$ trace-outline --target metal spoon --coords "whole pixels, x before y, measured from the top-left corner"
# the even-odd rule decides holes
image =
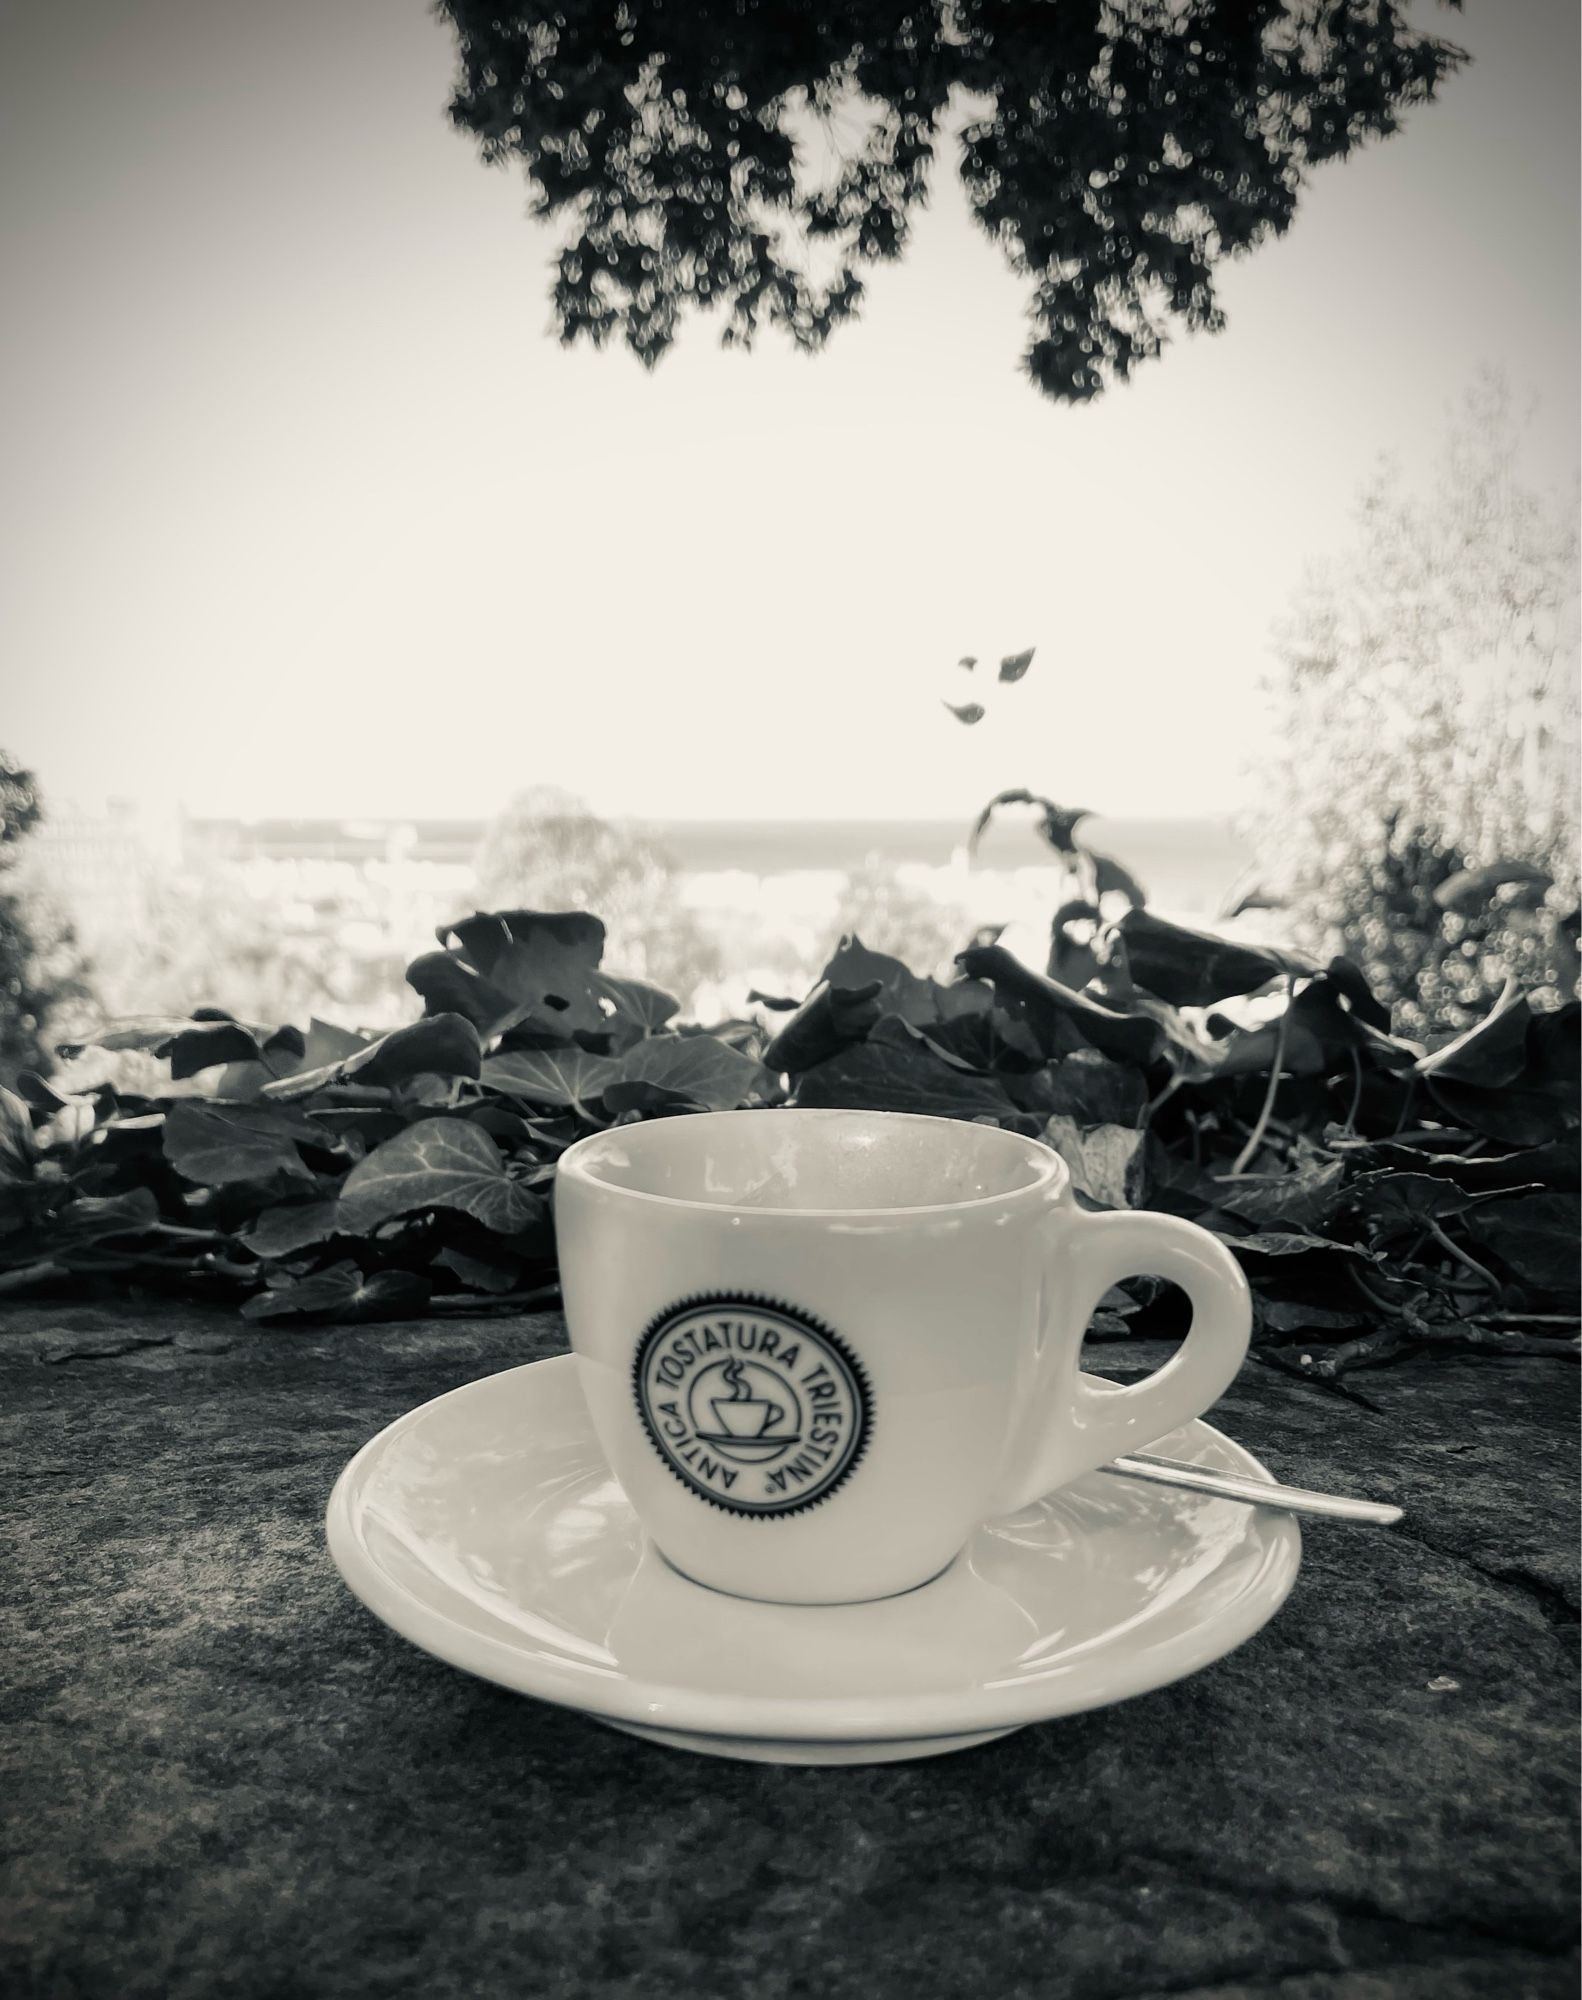
[[[1293,1512],[1385,1526],[1394,1525],[1402,1519],[1404,1510],[1398,1506],[1291,1487],[1243,1475],[1233,1474],[1148,1453],[1122,1455],[1099,1469],[1105,1472],[1198,1491]]]

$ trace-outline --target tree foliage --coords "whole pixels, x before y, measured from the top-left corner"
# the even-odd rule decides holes
[[[1308,169],[1396,129],[1403,110],[1429,99],[1464,57],[1451,43],[1411,27],[1394,0],[1087,0],[1012,6],[997,0],[850,0],[839,8],[793,0],[564,0],[553,12],[487,0],[438,0],[459,47],[451,115],[492,164],[520,160],[534,189],[534,212],[564,228],[552,302],[563,340],[621,338],[647,364],[663,355],[689,307],[720,309],[725,343],[748,343],[769,324],[811,350],[860,305],[864,268],[901,256],[945,133],[959,124],[960,174],[975,220],[1031,290],[1026,369],[1041,391],[1081,401],[1159,352],[1172,324],[1217,330],[1216,265],[1289,228]]]
[[[552,786],[537,786],[516,796],[489,826],[474,862],[476,891],[482,906],[596,910],[606,925],[614,957],[635,973],[687,994],[720,971],[715,944],[678,896],[675,864],[659,844],[630,827],[600,819],[576,796]]]
[[[1357,957],[1410,1033],[1462,1028],[1482,1014],[1512,975],[1545,1006],[1577,990],[1578,540],[1570,499],[1538,490],[1521,471],[1521,426],[1507,389],[1493,376],[1477,383],[1450,424],[1440,461],[1418,493],[1396,467],[1384,466],[1362,492],[1355,542],[1342,559],[1312,572],[1281,638],[1272,693],[1275,745],[1267,766],[1259,837],[1270,875],[1295,906],[1312,942]]]
[[[80,995],[79,964],[70,931],[18,882],[16,872],[28,838],[43,819],[43,805],[33,775],[0,749],[0,1077],[10,1078],[23,1068],[47,1067],[43,1036],[46,1019],[57,1002]]]

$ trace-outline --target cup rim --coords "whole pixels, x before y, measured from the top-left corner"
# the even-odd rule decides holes
[[[562,1176],[601,1195],[640,1202],[688,1214],[794,1222],[798,1220],[890,1221],[983,1211],[1047,1198],[1065,1192],[1071,1179],[1064,1159],[1043,1141],[999,1126],[979,1125],[973,1129],[1019,1147],[1034,1167],[1033,1177],[1024,1185],[992,1194],[931,1203],[899,1206],[851,1205],[828,1208],[759,1206],[658,1193],[625,1185],[599,1176],[592,1165],[598,1147],[617,1129],[624,1136],[659,1134],[670,1124],[699,1119],[791,1118],[806,1121],[836,1118],[878,1120],[957,1129],[969,1121],[912,1112],[895,1112],[839,1107],[764,1107],[753,1109],[685,1113],[590,1134],[572,1144],[557,1161],[557,1187]]]

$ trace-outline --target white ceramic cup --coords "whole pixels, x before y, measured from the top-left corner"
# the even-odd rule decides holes
[[[573,1145],[560,1159],[555,1201],[564,1304],[585,1398],[608,1462],[660,1553],[692,1580],[750,1598],[809,1604],[871,1600],[917,1587],[947,1567],[977,1527],[1200,1415],[1231,1383],[1248,1348],[1250,1294],[1237,1263],[1213,1236],[1186,1221],[1152,1213],[1087,1213],[1076,1207],[1063,1161],[1043,1144],[991,1126],[921,1116],[845,1110],[760,1110],[670,1117],[600,1132]],[[1122,1278],[1142,1272],[1175,1281],[1190,1297],[1193,1324],[1178,1352],[1147,1380],[1121,1390],[1092,1383],[1078,1365],[1084,1332],[1099,1297]]]

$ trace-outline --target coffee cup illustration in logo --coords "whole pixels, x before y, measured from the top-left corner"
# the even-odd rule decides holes
[[[786,1392],[770,1373],[735,1356],[701,1370],[688,1396],[697,1436],[733,1457],[752,1462],[776,1456],[801,1439],[800,1431],[786,1422],[790,1411],[785,1403],[774,1400],[775,1391]],[[695,1423],[700,1408],[709,1414],[704,1424]],[[723,1381],[725,1393],[717,1393]]]
[[[796,1513],[827,1498],[849,1476],[865,1448],[871,1421],[869,1389],[859,1362],[834,1330],[789,1305],[747,1297],[709,1297],[685,1301],[655,1319],[639,1343],[634,1365],[634,1388],[644,1429],[672,1472],[699,1497],[728,1511],[761,1516]]]

